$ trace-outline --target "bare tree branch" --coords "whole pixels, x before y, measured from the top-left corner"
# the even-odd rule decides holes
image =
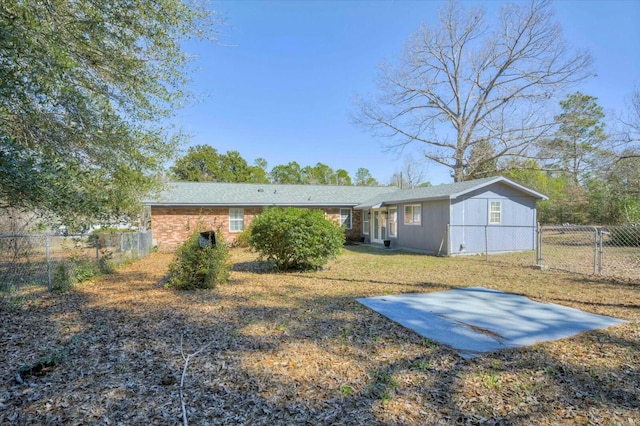
[[[402,59],[395,66],[383,65],[378,81],[380,95],[371,100],[358,102],[358,112],[355,121],[371,130],[374,134],[392,139],[391,147],[401,147],[414,142],[425,143],[425,158],[451,169],[455,180],[460,181],[476,175],[475,169],[505,157],[523,155],[529,146],[549,132],[554,123],[549,106],[555,104],[554,96],[590,75],[591,57],[585,52],[569,52],[563,41],[560,28],[555,24],[548,0],[532,0],[525,4],[508,5],[502,9],[498,24],[492,27],[486,23],[484,9],[466,9],[451,1],[439,15],[439,27],[424,26],[413,36]],[[479,143],[493,153],[471,159],[471,153]]]
[[[183,335],[181,335],[180,342],[180,349],[181,355],[184,361],[183,369],[181,377],[179,390],[182,413],[183,423],[184,426],[188,426],[188,420],[185,400],[184,397],[184,384],[187,371],[190,360],[197,356],[209,347],[213,343],[211,342],[202,346],[195,352],[189,354],[185,354],[183,347]]]

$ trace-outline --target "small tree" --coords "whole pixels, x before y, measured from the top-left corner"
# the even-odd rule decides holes
[[[273,261],[278,270],[283,271],[294,269],[301,270],[317,268],[323,265],[336,256],[344,243],[345,237],[343,229],[335,223],[325,218],[322,211],[289,207],[284,209],[278,208],[269,208],[255,218],[251,227],[250,245],[257,251],[263,260]]]
[[[177,249],[173,262],[169,266],[170,277],[167,286],[181,290],[186,290],[215,288],[218,283],[223,283],[228,280],[230,267],[228,260],[228,248],[224,241],[218,241],[216,246],[207,246],[203,248],[200,245],[200,231],[195,231],[190,238]]]

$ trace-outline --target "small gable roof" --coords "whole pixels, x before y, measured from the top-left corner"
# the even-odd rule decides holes
[[[369,199],[382,194],[392,194],[400,190],[395,187],[337,186],[315,185],[261,184],[237,183],[186,182],[173,182],[167,184],[164,190],[152,198],[145,200],[145,204],[152,206],[202,206],[206,207],[225,206],[298,206],[302,207],[321,206],[336,206],[353,207]]]
[[[541,200],[545,200],[549,198],[544,195],[526,187],[501,176],[497,176],[448,184],[443,184],[434,186],[418,188],[395,192],[391,194],[388,193],[375,196],[356,206],[355,209],[362,209],[377,208],[387,205],[423,201],[431,201],[449,199],[455,199],[468,193],[500,182],[516,189],[534,198]]]

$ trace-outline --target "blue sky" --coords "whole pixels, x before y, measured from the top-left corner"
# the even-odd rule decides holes
[[[404,44],[423,22],[435,24],[442,1],[258,1],[215,1],[211,7],[228,19],[217,44],[189,42],[185,50],[197,56],[192,88],[200,101],[179,112],[176,123],[193,136],[189,145],[208,144],[223,152],[236,149],[250,164],[259,156],[267,160],[269,168],[295,160],[303,167],[321,162],[335,169],[344,168],[353,178],[358,167],[366,167],[380,183],[387,184],[394,172],[400,171],[410,156],[423,164],[423,180],[435,184],[452,182],[449,171],[421,161],[419,144],[407,147],[403,152],[386,150],[390,140],[375,138],[364,129],[353,124],[350,116],[355,110],[354,95],[375,95],[378,65],[384,60],[392,61],[401,55]],[[606,112],[621,111],[625,100],[640,83],[640,2],[633,0],[607,1],[557,1],[552,4],[567,41],[572,47],[589,50],[593,57],[596,76],[578,88],[583,92],[596,97]],[[483,4],[491,16],[503,2],[462,2],[466,5]]]

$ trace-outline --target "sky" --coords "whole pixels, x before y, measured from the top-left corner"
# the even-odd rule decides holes
[[[453,182],[450,170],[423,161],[420,143],[411,144],[402,151],[388,149],[393,140],[375,137],[365,129],[353,123],[352,115],[356,112],[355,96],[370,97],[377,93],[375,81],[381,61],[393,62],[401,56],[403,46],[423,22],[433,25],[437,23],[437,12],[444,2],[387,0],[369,1],[260,1],[238,0],[213,2],[210,7],[227,19],[217,42],[187,42],[184,50],[196,56],[191,88],[199,101],[181,110],[176,117],[178,125],[191,136],[188,146],[211,145],[221,153],[235,150],[252,165],[256,158],[265,158],[268,168],[295,161],[303,167],[321,162],[335,169],[346,169],[353,179],[358,168],[365,167],[382,184],[389,184],[393,174],[401,171],[409,159],[421,167],[423,180],[435,184]],[[621,111],[634,89],[640,87],[640,2],[635,0],[584,1],[556,1],[552,5],[566,41],[572,48],[589,50],[593,58],[595,76],[576,89],[595,97],[608,114]],[[489,17],[505,2],[497,1],[462,1],[465,6],[485,5]]]

